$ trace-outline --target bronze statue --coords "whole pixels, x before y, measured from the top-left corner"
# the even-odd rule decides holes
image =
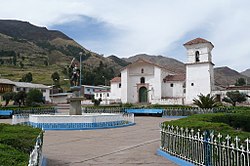
[[[69,67],[70,67],[70,81],[71,87],[74,86],[80,86],[80,71],[78,67],[76,61],[75,63],[75,58],[73,58]]]

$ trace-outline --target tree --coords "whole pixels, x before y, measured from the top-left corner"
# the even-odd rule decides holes
[[[24,68],[24,65],[21,61],[19,64],[21,68]]]
[[[19,108],[22,104],[25,105],[25,100],[27,96],[26,92],[24,91],[19,91],[18,94],[17,92],[13,98],[16,104],[17,103],[19,106]]]
[[[222,101],[232,104],[232,106],[236,106],[237,101],[238,103],[242,103],[242,102],[246,101],[246,95],[245,93],[241,93],[238,91],[230,91],[232,92],[227,92],[226,95],[227,96],[223,98]]]
[[[60,83],[59,79],[60,81],[60,76],[58,72],[54,72],[51,76],[52,80],[53,80],[54,84],[57,88],[60,88]]]
[[[27,93],[26,104],[26,105],[31,106],[36,106],[44,102],[43,97],[43,95],[41,91],[37,89],[33,89],[31,90]]]
[[[94,106],[99,106],[102,100],[101,98],[97,99],[94,99],[93,97],[92,102],[93,104],[94,102]]]
[[[12,101],[16,93],[14,92],[7,92],[3,94],[3,100],[5,100],[5,105],[6,107],[9,103],[11,99]]]
[[[17,60],[16,55],[14,55],[12,60],[14,65],[16,66],[16,64]]]
[[[22,78],[18,81],[21,82],[32,82],[33,78],[32,75],[33,74],[29,72],[29,73],[26,74],[22,76]]]
[[[210,94],[207,94],[206,96],[202,94],[200,94],[199,96],[198,94],[198,99],[193,99],[193,104],[194,104],[201,108],[212,108],[217,106],[217,102],[215,96],[210,96]]]
[[[51,76],[52,80],[55,82],[60,80],[60,76],[58,72],[54,72]]]
[[[235,86],[241,86],[246,85],[246,82],[244,78],[240,78],[236,80]]]

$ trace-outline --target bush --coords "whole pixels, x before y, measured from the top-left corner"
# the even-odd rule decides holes
[[[190,116],[189,117],[177,120],[176,121],[164,122],[166,125],[170,125],[182,127],[196,130],[200,129],[201,131],[202,132],[206,130],[213,130],[216,134],[220,133],[224,135],[229,135],[232,137],[239,136],[243,142],[246,138],[250,138],[250,132],[248,132],[250,127],[250,115],[246,116],[245,114],[239,113],[214,113],[212,114],[198,114]]]
[[[18,125],[0,124],[0,157],[0,163],[4,165],[28,165],[29,155],[35,144],[37,136],[41,133],[41,129],[29,127],[29,126]]]
[[[43,97],[43,96],[42,92],[36,89],[34,89],[30,90],[27,94],[27,97],[26,102],[27,106],[38,106],[42,103],[44,102]]]

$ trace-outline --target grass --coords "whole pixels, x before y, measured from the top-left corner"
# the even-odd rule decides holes
[[[29,127],[30,126],[18,125],[0,124],[0,165],[18,165],[16,166],[23,165],[28,165],[29,155],[35,144],[37,136],[41,133],[41,129]]]

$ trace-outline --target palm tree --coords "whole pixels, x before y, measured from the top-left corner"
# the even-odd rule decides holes
[[[217,106],[217,102],[215,96],[210,96],[210,94],[207,94],[206,96],[202,94],[200,94],[199,96],[198,94],[198,99],[193,99],[193,104],[196,105],[201,108],[212,108]]]

